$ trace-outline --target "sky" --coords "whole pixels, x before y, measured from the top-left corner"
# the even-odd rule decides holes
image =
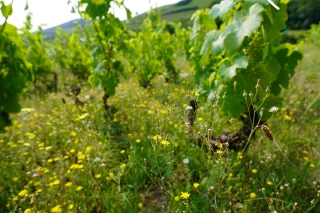
[[[19,28],[23,27],[23,24],[26,19],[26,15],[31,12],[32,14],[32,22],[34,31],[37,27],[41,25],[43,29],[44,29],[59,25],[74,19],[81,18],[77,13],[71,13],[71,5],[72,4],[68,5],[68,0],[17,0],[13,0],[13,15],[8,18],[8,23],[15,25]],[[136,13],[140,14],[149,10],[150,6],[149,1],[151,2],[152,7],[165,5],[169,4],[173,4],[181,0],[124,0],[125,4],[131,11],[134,16]],[[122,20],[126,20],[126,14],[124,9],[120,9],[116,6],[114,6],[114,10],[117,17],[118,17]],[[4,23],[4,18],[0,15],[0,25]],[[6,4],[11,3],[12,0],[4,0]],[[24,10],[26,5],[27,1],[29,9],[26,11]],[[75,2],[74,0],[70,2]]]

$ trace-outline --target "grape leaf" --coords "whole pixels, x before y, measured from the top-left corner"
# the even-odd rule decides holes
[[[234,5],[235,4],[233,0],[224,0],[222,1],[218,4],[213,5],[213,6],[209,14],[210,17],[215,18],[220,17],[220,18],[230,10]]]
[[[269,60],[266,66],[267,71],[271,73],[272,74],[272,78],[271,80],[272,82],[276,80],[280,71],[281,67],[281,66],[275,58],[271,58],[273,59]]]
[[[5,5],[5,3],[3,2],[0,3],[2,4],[1,9],[2,15],[6,18],[10,16],[10,14],[11,16],[13,11],[12,8],[12,4]]]
[[[228,55],[233,55],[238,49],[242,44],[243,41],[245,37],[250,35],[260,27],[262,20],[262,16],[261,14],[264,9],[263,7],[258,4],[255,4],[250,7],[249,12],[247,16],[243,16],[239,19],[235,19],[233,23],[233,24],[237,26],[233,32],[226,36],[224,43],[224,46]]]
[[[239,85],[237,84],[236,88],[234,88],[233,83],[230,83],[226,85],[226,89],[225,90],[227,98],[226,98],[222,109],[224,113],[236,118],[240,117],[240,116],[246,109],[246,105],[244,97],[242,95],[244,89],[242,86],[242,84]],[[222,95],[221,93],[220,96]]]
[[[233,21],[232,24],[228,25],[219,36],[212,44],[212,53],[213,55],[217,55],[219,54],[223,51],[224,47],[224,42],[225,38],[237,28],[239,27],[235,25],[239,22],[235,21]],[[235,20],[238,19],[238,16],[236,15],[240,13],[238,13],[235,15],[237,18],[233,19]]]
[[[264,14],[263,15],[263,22],[262,24],[265,30],[264,31],[266,38],[270,43],[275,41],[279,41],[281,37],[280,38],[281,34],[278,32],[286,28],[286,21],[288,17],[287,14],[286,9],[286,5],[281,4],[280,7],[280,11],[276,11],[270,7],[266,9]]]
[[[207,34],[203,45],[200,52],[201,55],[204,55],[207,51],[209,47],[210,46],[211,46],[213,41],[217,39],[219,35],[220,34],[218,30],[213,30],[208,33]]]
[[[236,70],[242,68],[247,68],[248,64],[248,61],[245,55],[242,54],[242,55],[237,56],[234,60],[233,65],[232,62],[229,60],[224,60],[219,69],[219,72],[222,77],[223,80],[226,81],[230,81],[236,74]]]
[[[280,71],[277,78],[273,83],[271,89],[271,93],[275,94],[273,95],[278,95],[280,92],[280,86],[281,84],[284,88],[288,88],[290,79],[293,75],[294,74],[294,70],[298,63],[302,58],[302,54],[301,53],[297,51],[293,51],[289,49],[288,50],[289,45],[282,45],[283,49],[279,49],[275,54],[275,57],[279,63],[281,67]]]

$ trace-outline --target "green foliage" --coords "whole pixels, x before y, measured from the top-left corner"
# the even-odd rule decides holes
[[[317,24],[313,24],[310,31],[309,39],[313,42],[318,46],[320,47],[320,21],[319,24],[315,25]]]
[[[73,72],[72,73],[79,78],[77,79],[87,80],[91,74],[93,70],[93,59],[90,47],[90,41],[86,41],[86,39],[83,33],[80,25],[76,25],[71,34],[63,32],[61,28],[57,28],[56,36],[53,42],[53,49],[52,53],[56,61],[62,69]],[[88,42],[89,44],[85,43]]]
[[[289,29],[310,29],[311,25],[314,24],[318,23],[320,20],[320,0],[290,0],[289,4],[288,5],[288,13],[289,17],[288,18],[287,25]]]
[[[159,12],[151,10],[148,14],[148,18],[144,20],[142,25],[140,26],[141,30],[138,34],[132,33],[130,38],[126,41],[128,49],[127,54],[129,62],[132,67],[134,73],[136,74],[141,86],[145,88],[150,85],[150,81],[157,75],[161,73],[163,69],[166,69],[167,73],[163,73],[167,76],[168,80],[174,81],[178,78],[178,73],[174,65],[175,59],[174,60],[175,49],[177,40],[174,40],[174,36],[168,32],[167,27],[166,21],[161,21]]]
[[[201,9],[208,8],[215,4],[220,2],[222,0],[190,0],[192,1],[187,0],[185,1],[181,1],[175,4],[168,5],[156,8],[161,11],[162,17],[160,18],[168,22],[173,22],[177,23],[181,22],[183,27],[187,28],[188,27],[192,25],[192,22],[190,21],[190,17],[197,9]],[[139,31],[139,27],[143,22],[143,20],[147,18],[148,15],[147,12],[136,16],[131,19],[127,25],[129,29],[137,31]]]
[[[125,25],[109,11],[111,2],[115,3],[118,7],[123,7],[126,11],[128,18],[131,16],[131,12],[126,8],[122,2],[107,0],[79,0],[80,5],[86,5],[84,9],[80,6],[78,9],[81,15],[88,18],[91,18],[95,35],[89,40],[92,42],[94,63],[93,64],[94,68],[89,78],[89,82],[96,87],[102,87],[104,90],[106,99],[107,98],[114,95],[116,87],[119,82],[120,76],[124,71],[124,67],[122,61],[122,51],[124,36]]]
[[[256,1],[248,1],[244,2],[232,0],[229,0],[213,6],[210,12],[206,10],[199,11],[193,15],[194,22],[192,40],[193,47],[190,49],[191,55],[191,66],[195,71],[196,81],[200,88],[200,93],[211,99],[215,97],[210,94],[214,91],[221,97],[224,93],[228,97],[224,102],[223,111],[228,114],[234,117],[238,117],[247,110],[246,103],[243,95],[244,91],[255,91],[257,100],[256,107],[260,107],[263,102],[265,107],[279,106],[281,102],[281,98],[276,97],[280,94],[281,87],[288,88],[289,79],[293,76],[295,68],[302,55],[299,51],[297,46],[286,44],[280,44],[280,31],[284,29],[287,16],[285,3],[280,4],[281,10],[277,11],[266,2]],[[221,18],[223,22],[219,29],[215,23],[217,18]],[[256,84],[261,78],[261,86]],[[267,112],[264,116],[270,116]]]
[[[42,30],[40,27],[38,31],[34,33],[29,32],[32,28],[31,20],[31,16],[29,14],[27,17],[27,21],[25,22],[25,26],[22,30],[23,34],[22,34],[25,39],[25,43],[27,55],[27,59],[32,65],[32,69],[34,76],[34,81],[40,81],[45,84],[48,84],[48,76],[53,73],[55,67],[54,66],[54,61],[50,58],[48,54],[49,52],[49,47],[47,43],[43,40]]]
[[[21,35],[16,28],[6,22],[0,28],[0,130],[10,122],[9,113],[20,111],[19,96],[33,80],[32,63],[36,78],[47,77],[53,63],[57,63],[63,70],[102,88],[107,111],[101,107],[101,90],[94,91],[86,82],[80,81],[81,86],[70,90],[72,94],[50,93],[44,98],[32,93],[21,101],[21,106],[29,106],[13,117],[12,127],[5,127],[6,132],[0,135],[0,172],[0,188],[0,212],[199,212],[319,212],[320,191],[319,172],[319,98],[319,48],[311,44],[305,47],[307,54],[297,71],[298,77],[292,78],[301,55],[298,46],[280,42],[280,31],[285,28],[286,12],[284,3],[277,12],[264,0],[228,0],[209,9],[201,10],[194,14],[194,25],[192,29],[183,29],[181,25],[163,22],[155,11],[151,11],[138,33],[127,31],[125,25],[110,12],[110,3],[123,7],[123,1],[89,0],[80,0],[78,10],[83,17],[91,19],[91,25],[83,30],[79,25],[70,35],[57,29],[57,38],[53,40],[51,48],[55,62],[47,55],[48,45],[42,40],[41,31],[30,35],[31,24],[29,19]],[[259,107],[278,106],[283,97],[285,106],[272,115],[273,119],[268,121],[268,128],[273,131],[273,143],[255,126],[247,142],[251,147],[238,152],[233,151],[232,143],[240,138],[230,139],[226,132],[239,130],[240,122],[227,116],[223,116],[221,112],[237,117],[245,111],[249,101]],[[208,99],[215,99],[214,104],[198,101],[196,116],[188,104],[191,97],[199,97],[198,91]],[[153,78],[152,85],[148,90],[143,89],[134,78],[138,78],[143,85],[148,85]],[[11,14],[10,6],[1,6],[2,14]],[[173,82],[181,70],[179,84]],[[188,123],[192,115],[194,119],[192,129]],[[282,149],[275,149],[276,139]],[[318,30],[316,26],[313,33],[317,39]],[[206,5],[209,1],[197,0]],[[223,137],[229,142],[220,143]],[[216,22],[223,21],[221,26]]]
[[[18,31],[16,27],[12,25],[7,23],[7,18],[11,15],[12,11],[12,5],[5,5],[3,1],[0,1],[2,14],[6,19],[4,23],[0,27],[0,131],[3,131],[5,126],[12,124],[9,118],[9,113],[16,113],[20,111],[19,96],[24,92],[25,92],[33,78],[33,75],[31,69],[31,64],[27,61],[27,57],[25,47],[21,36]]]

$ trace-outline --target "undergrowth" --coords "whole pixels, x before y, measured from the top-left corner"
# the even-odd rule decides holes
[[[318,201],[320,185],[319,131],[319,91],[316,81],[312,80],[314,76],[319,80],[319,76],[314,67],[319,67],[319,62],[313,58],[320,51],[315,47],[306,46],[305,56],[292,83],[292,87],[284,93],[285,98],[284,107],[275,112],[268,125],[281,149],[277,149],[274,143],[269,140],[259,128],[248,143],[248,149],[237,152],[228,149],[228,144],[221,144],[210,149],[207,145],[195,142],[194,138],[228,132],[233,132],[239,128],[240,123],[220,114],[223,100],[216,106],[203,100],[199,100],[195,123],[191,129],[186,123],[186,111],[191,97],[198,99],[199,95],[193,83],[193,78],[185,62],[179,62],[183,68],[178,84],[166,83],[163,76],[155,78],[147,89],[142,88],[135,78],[120,84],[114,97],[110,98],[109,103],[113,110],[105,110],[102,106],[102,91],[95,91],[83,83],[79,100],[85,103],[83,107],[76,105],[71,97],[62,92],[39,96],[30,94],[23,102],[23,111],[14,116],[14,125],[6,129],[6,133],[0,135],[0,212],[7,212],[316,212],[320,211]]]

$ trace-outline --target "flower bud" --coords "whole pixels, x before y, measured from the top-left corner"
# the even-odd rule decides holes
[[[252,91],[250,91],[249,96],[251,99],[253,96],[253,95]]]
[[[293,185],[294,184],[296,184],[296,179],[294,177],[292,180]]]
[[[246,90],[243,91],[243,96],[246,97],[247,95]]]

